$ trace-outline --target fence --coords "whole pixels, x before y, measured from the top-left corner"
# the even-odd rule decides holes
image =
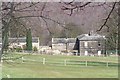
[[[38,63],[36,64],[40,63],[44,65],[53,65],[66,66],[87,66],[85,67],[92,66],[100,66],[113,67],[117,67],[118,65],[118,63],[111,62],[107,62],[93,61],[89,61],[85,60],[87,61],[83,60],[85,61],[79,60],[73,60],[71,59],[67,60],[67,59],[59,61],[51,60],[49,60],[45,58],[41,58],[40,60],[26,59],[22,57],[22,63],[28,62],[29,63],[33,63],[31,62],[36,63]]]

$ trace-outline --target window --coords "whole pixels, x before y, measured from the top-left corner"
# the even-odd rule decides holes
[[[86,42],[84,42],[84,46],[87,47],[88,45],[88,43]]]
[[[85,51],[85,55],[87,56],[88,55],[88,51]]]

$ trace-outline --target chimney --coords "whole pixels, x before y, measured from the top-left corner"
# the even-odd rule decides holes
[[[89,31],[89,34],[88,35],[90,36],[95,34],[93,30]]]
[[[90,30],[88,35],[90,36],[91,34]]]

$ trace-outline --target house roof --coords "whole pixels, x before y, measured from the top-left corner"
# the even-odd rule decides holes
[[[9,42],[12,43],[16,43],[17,41],[23,43],[27,42],[26,41],[26,38],[24,37],[20,37],[22,38],[9,38]],[[32,42],[37,43],[38,43],[38,37],[32,37]],[[2,43],[2,38],[0,38],[0,43]]]
[[[52,38],[52,42],[53,44],[64,43],[68,42],[69,43],[75,43],[76,39],[77,38],[66,38],[68,39],[64,38]]]
[[[77,38],[82,41],[93,41],[104,40],[105,38],[106,37],[98,34],[93,34],[89,35],[87,34],[83,34],[79,36],[77,36]]]

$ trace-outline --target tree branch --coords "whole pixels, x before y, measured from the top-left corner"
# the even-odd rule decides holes
[[[20,11],[31,7],[34,6],[40,2],[38,2],[36,3],[33,4],[33,3],[30,5],[20,9],[14,10],[16,11]]]
[[[43,15],[38,15],[36,16],[22,16],[16,17],[16,19],[25,18],[29,17],[30,18],[40,17],[46,19],[47,19],[56,23],[59,24],[66,29],[68,29],[64,27],[65,24],[59,22],[48,17],[42,16]]]
[[[111,10],[106,18],[104,22],[101,26],[96,32],[101,31],[104,26],[106,26],[107,23],[114,9],[117,2],[114,2],[114,3]],[[107,27],[108,27],[108,26],[107,25]]]
[[[65,5],[69,6],[70,4],[70,7],[63,6],[61,9],[64,10],[70,10],[70,15],[69,13],[70,17],[72,15],[74,10],[77,9],[79,9],[80,7],[80,9],[87,6],[87,5],[91,3],[92,2],[87,2],[81,5],[71,4],[74,2],[69,2],[71,3],[65,3]]]

